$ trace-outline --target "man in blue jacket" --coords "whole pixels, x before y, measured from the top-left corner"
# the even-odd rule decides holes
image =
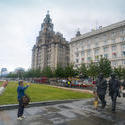
[[[24,105],[23,104],[22,97],[25,96],[25,91],[29,86],[28,85],[24,87],[23,81],[19,81],[19,85],[17,89],[18,98],[19,104],[18,111],[18,115],[17,113],[18,118],[16,119],[21,120],[25,117],[23,115],[24,109]]]

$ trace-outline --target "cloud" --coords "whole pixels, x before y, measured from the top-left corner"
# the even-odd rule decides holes
[[[1,33],[0,42],[0,68],[5,67],[7,67],[10,71],[17,67],[21,67],[28,68],[31,66],[31,60],[32,48],[36,41],[36,37],[37,37],[40,30],[41,24],[45,16],[48,9],[50,10],[50,14],[54,24],[54,28],[56,32],[58,31],[64,34],[64,36],[69,42],[72,37],[74,37],[76,32],[79,27],[81,32],[82,33],[89,32],[91,29],[96,27],[96,22],[99,25],[105,26],[122,20],[125,19],[124,14],[125,10],[124,8],[124,4],[125,2],[122,0],[86,0],[62,0],[64,1],[54,0],[53,1],[47,0],[14,0],[8,1],[10,0],[3,0],[5,1],[0,1],[0,18],[1,16],[0,25],[0,35]]]

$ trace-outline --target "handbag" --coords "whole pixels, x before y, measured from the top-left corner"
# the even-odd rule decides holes
[[[31,99],[30,98],[28,95],[26,95],[22,97],[22,100],[24,107],[28,105]]]

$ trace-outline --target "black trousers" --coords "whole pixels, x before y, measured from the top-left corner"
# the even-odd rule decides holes
[[[117,93],[113,93],[111,94],[112,106],[112,110],[115,111],[116,107],[116,102],[118,93],[116,92]]]
[[[18,100],[19,102],[18,112],[17,116],[20,117],[22,116],[24,111],[24,107],[22,99]]]
[[[100,99],[102,104],[102,108],[104,108],[106,104],[105,97],[105,95],[98,95],[99,99]]]

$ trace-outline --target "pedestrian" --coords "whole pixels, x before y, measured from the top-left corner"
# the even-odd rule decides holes
[[[109,81],[109,96],[111,96],[112,104],[112,112],[115,112],[116,106],[116,104],[117,96],[121,97],[120,96],[120,91],[119,93],[120,85],[120,81],[116,79],[116,77],[115,73],[112,73],[111,75],[111,79]]]
[[[24,116],[23,115],[24,109],[23,98],[25,95],[25,90],[30,86],[28,85],[24,87],[23,81],[19,81],[18,84],[19,84],[17,89],[18,99],[19,104],[17,117],[19,117],[16,119],[21,120],[24,118],[26,117]]]
[[[1,96],[7,86],[8,85],[8,81],[4,81],[2,84],[2,86],[0,88],[0,94]]]
[[[94,91],[93,90],[94,98],[94,102],[93,103],[96,110],[98,109],[98,97],[96,87]]]
[[[104,109],[106,105],[105,97],[107,88],[107,82],[104,78],[103,74],[101,73],[100,73],[96,81],[97,93],[98,96],[102,104],[102,109]]]

